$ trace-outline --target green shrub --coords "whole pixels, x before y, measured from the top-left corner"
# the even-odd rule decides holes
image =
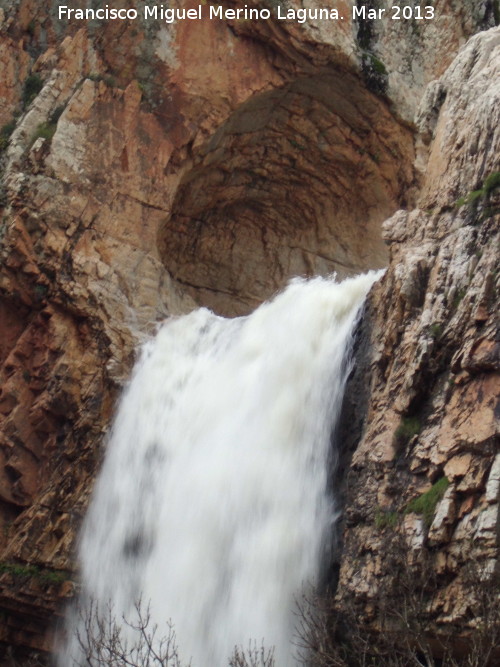
[[[375,514],[375,527],[379,530],[383,530],[387,528],[393,529],[397,525],[399,517],[398,512],[391,510],[385,510],[381,508],[377,508]]]
[[[483,189],[486,195],[488,195],[496,189],[500,187],[500,172],[493,172],[486,178],[484,182]]]
[[[484,195],[482,188],[481,190],[472,191],[468,196],[466,202],[469,205],[474,203]]]
[[[485,180],[481,188],[471,192],[466,195],[459,198],[455,205],[459,208],[465,205],[472,206],[482,198],[488,198],[494,190],[500,187],[500,172],[492,172]]]
[[[31,140],[31,145],[33,145],[35,141],[39,138],[43,138],[49,141],[51,141],[56,131],[57,124],[46,122],[39,124]]]
[[[421,431],[421,423],[418,417],[403,417],[395,433],[395,442],[398,448],[402,448],[416,435]]]
[[[43,583],[50,584],[59,584],[70,579],[70,576],[68,572],[61,570],[52,570],[40,567],[36,565],[23,564],[4,561],[5,562],[0,562],[0,574],[7,573],[19,579],[24,579],[33,578]]]
[[[374,54],[370,53],[369,54],[371,65],[374,71],[378,74],[383,75],[387,75],[387,70],[383,62],[379,59],[374,55]]]
[[[463,287],[458,289],[457,290],[454,295],[453,300],[451,305],[454,310],[456,310],[458,306],[465,296],[467,292],[467,288]]]
[[[41,570],[37,576],[43,582],[49,584],[59,584],[69,580],[70,578],[69,574],[64,571]]]
[[[11,136],[16,126],[16,122],[13,120],[8,123],[4,124],[0,129],[0,153],[4,151],[8,146]]]
[[[29,565],[24,565],[16,563],[0,562],[0,573],[8,573],[20,578],[27,578],[32,577],[37,575],[39,571],[37,567]]]
[[[427,527],[431,525],[433,520],[437,504],[443,497],[445,492],[449,485],[449,481],[447,477],[443,476],[433,484],[433,486],[426,492],[408,503],[404,514],[411,513],[421,514]]]
[[[363,50],[362,57],[362,71],[368,88],[377,94],[385,94],[388,83],[388,75],[387,70],[383,62],[368,48]]]
[[[27,108],[39,93],[43,87],[43,82],[41,78],[38,74],[30,74],[25,81],[23,89],[22,100],[22,107],[25,111]]]
[[[434,339],[434,340],[438,340],[441,336],[443,331],[443,327],[441,323],[434,323],[430,325],[429,330],[430,337]]]

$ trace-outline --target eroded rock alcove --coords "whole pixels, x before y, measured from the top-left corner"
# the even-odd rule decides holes
[[[341,277],[386,264],[387,256],[380,229],[381,222],[404,202],[412,176],[412,133],[395,119],[383,101],[370,93],[353,74],[329,70],[298,78],[284,86],[253,96],[238,108],[198,152],[179,185],[170,216],[160,231],[159,245],[163,260],[169,271],[199,302],[227,315],[246,313],[282,286],[291,276],[336,273]]]

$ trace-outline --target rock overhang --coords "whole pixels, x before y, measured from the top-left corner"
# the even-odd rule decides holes
[[[176,191],[171,214],[161,227],[159,235],[160,253],[167,269],[200,303],[226,315],[245,313],[282,287],[291,276],[336,273],[341,277],[386,265],[387,255],[381,232],[381,223],[408,199],[413,177],[413,131],[394,115],[386,101],[370,92],[355,73],[328,68],[299,76],[283,85],[252,96],[237,108],[197,150]]]

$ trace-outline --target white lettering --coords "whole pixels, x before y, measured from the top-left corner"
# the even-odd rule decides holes
[[[163,12],[165,22],[170,24],[174,22],[175,22],[176,18],[175,13],[175,9],[173,8],[166,8]]]
[[[288,8],[286,14],[282,13],[282,8],[278,5],[276,17],[280,20],[295,20],[299,23],[304,23],[308,20],[314,21],[323,20],[339,20],[339,11],[336,9],[314,8],[297,8],[299,9]]]
[[[210,6],[210,19],[216,18],[221,19],[223,18],[222,11],[223,10],[222,5],[215,6],[211,5]]]
[[[366,20],[378,20],[382,18],[386,11],[385,9],[378,9],[368,8],[364,6],[360,7],[352,6],[352,16],[353,20],[357,19]]]
[[[137,10],[131,8],[127,9],[118,9],[110,8],[108,4],[103,7],[95,9],[74,9],[64,5],[58,6],[58,17],[60,20],[64,18],[70,19],[73,18],[77,20],[97,20],[101,21],[108,20],[124,19],[133,20],[138,19],[138,14]],[[152,15],[156,18],[157,7],[152,7],[145,6],[145,16]]]
[[[366,18],[366,7],[363,6],[361,7],[352,6],[352,18],[355,19],[359,18],[364,19]]]

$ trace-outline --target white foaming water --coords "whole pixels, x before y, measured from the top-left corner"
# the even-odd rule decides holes
[[[292,641],[294,629],[294,602],[304,584],[316,581],[326,536],[335,521],[334,499],[327,492],[327,461],[331,445],[331,433],[339,413],[347,372],[346,356],[356,315],[367,291],[380,274],[373,272],[337,283],[330,279],[294,280],[285,291],[247,317],[227,320],[203,309],[163,324],[155,338],[146,344],[122,399],[109,442],[106,458],[85,523],[80,548],[83,600],[91,599],[104,607],[110,600],[117,617],[133,618],[134,600],[150,601],[152,618],[161,627],[172,618],[182,660],[196,667],[224,667],[235,645],[248,646],[249,639],[275,648],[276,667],[294,665]],[[73,620],[67,647],[58,664],[67,667],[75,657],[78,622]]]

